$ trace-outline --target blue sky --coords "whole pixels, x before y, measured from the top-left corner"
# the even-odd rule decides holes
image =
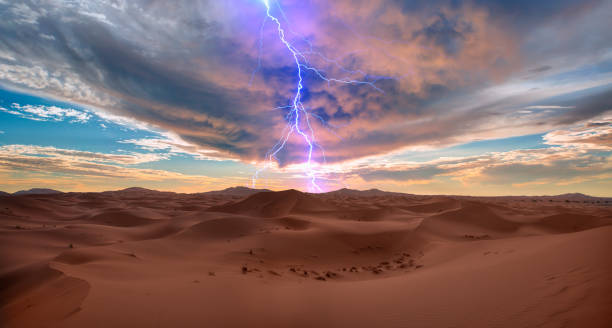
[[[0,130],[4,131],[0,141],[1,145],[22,144],[48,146],[86,151],[113,153],[132,151],[136,151],[137,147],[131,144],[122,144],[117,141],[128,139],[153,137],[157,135],[149,131],[116,124],[111,121],[102,119],[83,107],[77,105],[6,90],[0,90],[0,107],[12,109],[13,104],[37,106],[56,106],[62,108],[70,108],[86,113],[92,113],[92,118],[83,123],[73,122],[69,119],[62,119],[58,121],[51,119],[40,121],[0,111]],[[41,119],[37,115],[34,119]]]
[[[184,192],[204,191],[238,185],[277,189],[295,188],[313,191],[313,176],[323,191],[344,187],[436,194],[443,193],[485,195],[579,192],[608,196],[612,186],[612,32],[608,16],[612,5],[605,1],[545,1],[534,4],[522,1],[445,1],[407,2],[394,0],[272,1],[267,13],[264,1],[178,1],[172,3],[118,0],[63,2],[29,0],[17,3],[0,1],[0,161],[1,189],[9,192],[38,186],[71,191],[96,191],[136,186]],[[298,70],[289,48],[279,39],[278,28],[286,32],[286,40],[300,56],[303,88],[298,90]],[[297,126],[291,103],[297,93],[301,99]],[[307,139],[317,142],[309,162]]]

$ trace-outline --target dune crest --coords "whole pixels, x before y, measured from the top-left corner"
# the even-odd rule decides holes
[[[312,213],[336,210],[337,208],[314,196],[291,189],[290,190],[275,192],[260,192],[250,196],[243,200],[233,203],[210,207],[209,211],[213,211],[264,217],[273,217],[286,216],[291,214]]]

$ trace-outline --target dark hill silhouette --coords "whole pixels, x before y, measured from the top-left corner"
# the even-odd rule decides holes
[[[43,195],[58,194],[62,194],[63,192],[51,189],[37,188],[31,188],[33,189],[17,191],[17,192],[11,194],[16,196],[27,195]]]

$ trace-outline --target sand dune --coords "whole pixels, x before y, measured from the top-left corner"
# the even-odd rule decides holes
[[[54,269],[48,264],[35,264],[3,274],[0,281],[4,287],[1,294],[2,300],[2,319],[4,324],[8,326],[31,327],[59,326],[63,320],[80,310],[80,306],[89,291],[89,284],[84,280],[68,276],[58,270]]]
[[[469,201],[463,201],[459,209],[447,211],[442,214],[435,214],[426,218],[419,227],[419,231],[426,231],[450,237],[459,237],[467,235],[478,235],[497,236],[501,234],[508,234],[514,232],[518,228],[519,224],[505,219],[490,209],[487,204]]]
[[[252,195],[241,201],[224,205],[211,207],[208,211],[231,213],[255,216],[264,217],[273,217],[284,216],[292,214],[302,214],[324,212],[336,210],[338,209],[315,196],[308,194],[302,193],[296,190],[288,190],[279,192],[262,192]]]
[[[575,195],[536,197],[465,197],[408,195],[377,190],[355,191],[346,189],[324,194],[307,194],[292,190],[277,192],[232,188],[217,192],[182,194],[132,188],[113,192],[0,195],[0,321],[3,327],[313,327],[609,327],[612,323],[612,262],[608,260],[612,244],[612,205],[609,199]]]

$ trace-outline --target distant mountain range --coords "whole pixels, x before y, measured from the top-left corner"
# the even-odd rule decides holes
[[[508,200],[519,199],[528,199],[540,201],[555,200],[559,201],[560,200],[565,201],[578,202],[589,201],[587,202],[596,201],[612,201],[612,197],[599,197],[587,195],[580,193],[568,193],[564,194],[554,195],[532,196],[487,196],[489,197],[481,196],[454,196],[457,198],[499,198]]]
[[[599,197],[591,196],[580,193],[568,193],[564,194],[547,196],[457,196],[449,195],[450,197],[461,198],[489,198],[494,197],[508,199],[530,199],[543,201],[548,200],[565,200],[574,202],[591,201],[612,201],[612,197]],[[412,195],[405,193],[383,191],[378,189],[358,190],[344,188],[337,190],[331,191],[324,194],[338,197],[367,197]],[[268,189],[254,189],[241,186],[237,186],[221,190],[196,193],[192,193],[196,195],[200,194],[205,195],[226,195],[244,197],[263,192],[273,192]],[[137,187],[133,187],[114,191],[106,191],[101,193],[107,194],[128,195],[175,194],[174,192],[160,191]],[[27,190],[23,190],[12,193],[13,194],[0,191],[0,196],[48,195],[59,194],[63,194],[64,192],[52,189],[40,188],[35,188]]]
[[[63,193],[63,192],[51,189],[37,188],[32,188],[34,189],[24,190],[18,191],[12,194],[13,195],[17,196],[26,195],[44,195],[55,194],[59,194]]]

